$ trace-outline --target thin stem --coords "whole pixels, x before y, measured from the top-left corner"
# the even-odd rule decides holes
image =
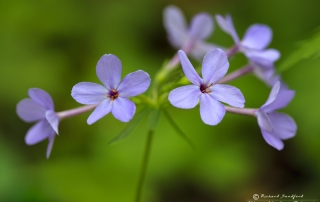
[[[229,58],[235,54],[239,49],[238,45],[235,44],[235,45],[230,48],[230,49],[226,51],[226,53],[228,57]]]
[[[250,63],[249,65],[243,67],[233,72],[228,74],[217,82],[218,83],[224,83],[228,82],[237,78],[253,71],[253,67]]]
[[[93,104],[95,105],[88,105],[80,107],[73,109],[60,112],[56,113],[60,120],[64,118],[75,116],[86,112],[91,110],[95,108],[98,104]]]
[[[191,146],[191,148],[195,150],[195,145],[193,143],[185,134],[174,121],[166,110],[163,110],[163,112],[166,117],[168,121],[171,125],[178,133],[182,138],[186,140],[189,145]]]
[[[151,149],[152,142],[154,134],[154,132],[153,130],[149,130],[146,143],[145,148],[143,159],[141,167],[140,175],[138,183],[136,199],[135,201],[138,202],[142,201],[141,200],[142,190],[145,179],[147,167],[149,160],[150,153]]]
[[[179,60],[178,53],[176,53],[165,68],[166,69],[171,69],[175,67],[179,62]],[[189,41],[185,43],[185,45],[180,49],[182,50],[187,54],[191,51],[194,46],[194,41],[193,41],[190,39]]]
[[[256,113],[258,110],[259,109],[251,108],[237,108],[228,106],[224,106],[227,112],[237,114],[249,116],[253,116],[256,117]]]
[[[176,66],[179,62],[179,58],[177,52],[169,62],[165,68],[166,69],[171,69]]]

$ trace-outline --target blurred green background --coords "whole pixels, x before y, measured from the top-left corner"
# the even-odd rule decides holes
[[[0,111],[1,115],[0,130],[0,201],[60,202],[87,201],[129,202],[134,200],[139,171],[147,132],[146,120],[138,126],[127,140],[111,146],[107,144],[127,125],[109,115],[89,127],[86,123],[89,112],[80,116],[62,121],[59,127],[60,134],[56,139],[50,159],[45,159],[46,141],[33,146],[27,146],[24,142],[24,136],[31,126],[18,118],[15,111],[16,105],[21,99],[26,98],[28,89],[32,87],[38,87],[50,93],[55,103],[56,112],[81,106],[70,97],[71,88],[77,83],[83,81],[99,82],[95,74],[95,67],[98,60],[104,53],[113,53],[121,59],[123,66],[123,75],[139,69],[145,70],[153,78],[165,59],[169,59],[175,52],[168,43],[162,20],[162,11],[168,5],[172,4],[181,8],[189,21],[194,14],[204,11],[213,15],[231,13],[240,38],[252,23],[265,23],[273,29],[273,40],[270,47],[278,49],[283,55],[276,65],[281,64],[297,46],[297,42],[311,37],[320,24],[320,17],[319,13],[320,1],[312,0],[225,1],[221,0],[202,1],[188,0],[161,1],[97,0],[16,0],[14,1],[0,1]],[[186,132],[197,147],[195,152],[179,137],[162,115],[156,131],[143,193],[143,201],[159,202],[228,201],[245,201],[252,198],[252,194],[303,194],[305,199],[310,198],[320,199],[320,142],[319,138],[320,96],[317,89],[320,85],[320,59],[301,61],[282,75],[289,87],[296,90],[296,96],[292,103],[283,111],[291,115],[298,125],[298,134],[292,139],[285,141],[285,148],[280,152],[268,145],[263,139],[255,119],[231,114],[227,114],[221,123],[214,127],[207,126],[201,121],[198,107],[191,110],[182,110],[171,107],[167,109],[180,127]],[[248,75],[231,83],[241,89],[246,99],[246,107],[259,107],[265,102],[270,89],[252,75]],[[227,47],[232,46],[232,39],[216,25],[214,33],[208,41]],[[245,58],[238,54],[231,62],[230,72],[245,64]]]

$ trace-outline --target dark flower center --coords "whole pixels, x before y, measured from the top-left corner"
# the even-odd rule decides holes
[[[106,97],[108,97],[112,100],[114,100],[119,96],[117,90],[113,89],[112,88],[109,92],[109,95]]]
[[[200,91],[203,93],[208,93],[212,92],[209,88],[214,84],[212,83],[208,86],[204,84],[201,84],[200,87]]]

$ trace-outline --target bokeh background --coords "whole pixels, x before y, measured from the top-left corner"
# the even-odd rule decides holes
[[[19,201],[42,202],[98,201],[123,202],[134,201],[137,182],[147,132],[146,119],[138,125],[128,139],[112,146],[108,144],[126,125],[109,115],[89,127],[86,123],[89,112],[80,116],[62,121],[59,128],[61,134],[56,138],[50,160],[45,159],[46,141],[33,146],[27,146],[24,142],[24,136],[31,126],[18,118],[15,111],[16,105],[21,99],[26,98],[28,89],[32,87],[42,88],[51,94],[55,103],[56,112],[81,106],[70,97],[71,88],[77,83],[83,81],[99,82],[95,74],[95,67],[98,60],[104,53],[113,53],[121,59],[123,66],[123,75],[139,69],[147,71],[153,79],[165,59],[169,59],[176,51],[168,44],[162,20],[163,9],[170,4],[180,7],[189,21],[194,14],[204,11],[213,15],[231,13],[238,34],[242,37],[246,29],[253,23],[267,23],[273,30],[273,40],[269,47],[278,49],[283,56],[275,65],[280,65],[292,52],[298,46],[299,42],[312,36],[320,25],[319,1],[311,0],[226,1],[220,0],[200,1],[190,0],[154,1],[102,0],[16,0],[14,1],[0,1],[0,184],[0,201],[11,202]],[[191,110],[183,110],[169,107],[168,111],[197,147],[195,151],[173,130],[162,115],[157,126],[143,193],[143,201],[159,202],[228,201],[245,201],[252,198],[252,194],[303,194],[305,199],[320,199],[320,124],[320,94],[318,89],[320,85],[320,59],[302,61],[281,75],[289,87],[296,90],[296,97],[288,107],[283,110],[294,118],[298,126],[297,136],[286,141],[284,150],[278,151],[268,145],[263,139],[255,118],[227,114],[221,123],[214,127],[207,126],[201,121],[198,107]],[[268,96],[270,89],[251,74],[231,83],[241,89],[246,99],[246,107],[260,107]],[[232,39],[215,26],[215,31],[208,41],[227,47],[232,46]],[[230,72],[247,63],[243,56],[238,55],[231,61]]]

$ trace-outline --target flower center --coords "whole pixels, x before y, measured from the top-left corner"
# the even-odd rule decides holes
[[[214,84],[212,83],[208,86],[204,84],[201,84],[200,87],[200,91],[203,93],[208,93],[212,92],[209,88]]]
[[[117,90],[113,89],[112,88],[109,92],[109,94],[110,95],[106,96],[112,100],[114,100],[119,96]]]

